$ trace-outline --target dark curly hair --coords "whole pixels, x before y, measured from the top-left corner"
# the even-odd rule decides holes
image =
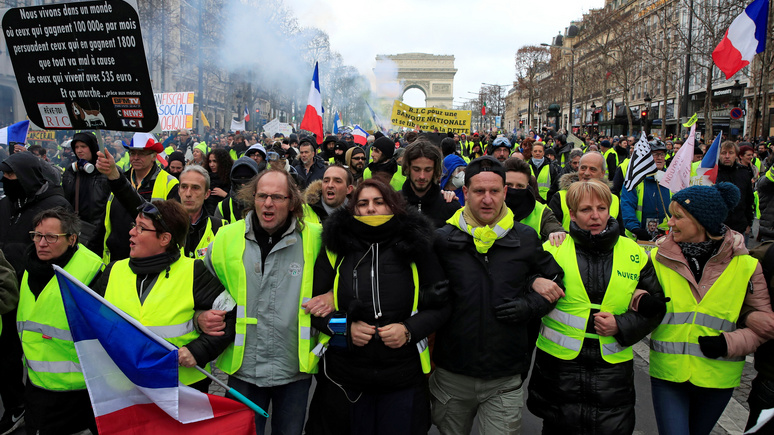
[[[220,148],[215,148],[210,151],[207,156],[207,167],[209,173],[209,164],[210,156],[214,155],[218,166],[217,174],[213,174],[224,184],[228,185],[230,182],[230,173],[233,165],[233,161],[228,151]]]

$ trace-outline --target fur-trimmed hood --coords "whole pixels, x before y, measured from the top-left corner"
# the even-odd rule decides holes
[[[558,182],[559,190],[567,190],[572,183],[579,181],[579,176],[577,172],[569,173],[561,176]],[[612,182],[605,177],[600,180],[604,182],[612,189]]]
[[[318,203],[320,201],[322,193],[322,180],[316,180],[308,185],[304,192],[304,199],[306,203],[310,205]]]
[[[434,227],[428,219],[415,210],[409,208],[406,215],[399,215],[392,218],[399,220],[396,231],[385,238],[384,248],[391,248],[395,250],[396,256],[409,262],[416,262],[418,256],[427,251],[428,247],[432,245],[434,234]],[[326,248],[339,255],[344,255],[368,246],[368,242],[360,239],[354,235],[352,227],[356,221],[347,209],[340,209],[331,214],[325,223],[322,236],[322,240]]]

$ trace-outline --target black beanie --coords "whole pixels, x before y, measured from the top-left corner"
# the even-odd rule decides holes
[[[81,132],[75,134],[70,144],[74,152],[74,144],[79,141],[85,143],[89,148],[91,152],[92,156],[90,163],[95,164],[97,159],[97,151],[99,151],[98,143],[97,139],[95,135],[91,133]]]
[[[385,160],[393,157],[395,149],[395,143],[387,137],[383,136],[375,140],[373,147],[379,149],[383,154]]]
[[[169,165],[173,161],[180,161],[184,167],[186,163],[184,154],[180,151],[176,151],[171,153],[167,159]]]

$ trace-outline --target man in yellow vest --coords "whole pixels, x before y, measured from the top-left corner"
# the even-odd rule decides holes
[[[62,207],[56,207],[39,213],[33,220],[33,230],[30,235],[34,243],[34,249],[28,250],[23,272],[21,276],[20,296],[16,319],[17,330],[21,341],[28,373],[25,394],[26,409],[25,418],[27,433],[75,433],[89,428],[96,434],[96,425],[84,379],[67,320],[58,283],[51,265],[56,264],[88,285],[98,277],[104,266],[100,258],[78,242],[81,219],[71,211]],[[3,434],[8,429],[3,425]]]
[[[0,433],[7,433],[14,430],[23,424],[25,411],[22,392],[23,388],[21,377],[14,379],[13,384],[7,379],[3,379],[3,384],[0,389],[5,390],[2,397],[5,410],[0,421]],[[17,307],[19,298],[19,290],[18,281],[14,269],[5,257],[1,248],[0,250],[0,314],[9,318],[8,324],[12,325],[15,318],[11,313]],[[15,359],[13,354],[7,354],[0,358],[0,367],[6,369],[6,361],[16,363]],[[14,338],[11,330],[8,338]],[[0,331],[2,328],[2,321],[0,321]],[[14,344],[19,347],[18,341]],[[3,339],[3,344],[7,343]]]
[[[550,240],[557,245],[565,238],[567,233],[548,206],[536,201],[535,193],[529,185],[531,174],[529,164],[516,157],[511,157],[505,161],[507,192],[505,202],[514,214],[514,219],[530,227],[536,231],[543,242]]]
[[[186,237],[183,253],[186,257],[199,259],[203,258],[218,229],[223,226],[223,221],[216,217],[210,216],[203,206],[205,200],[210,196],[210,180],[208,172],[202,167],[197,165],[192,165],[185,168],[180,175],[179,195],[181,203],[190,217],[190,230]]]
[[[551,165],[551,161],[545,156],[545,146],[541,143],[537,142],[532,145],[532,156],[529,162],[533,176],[537,179],[538,187],[539,201],[545,204],[549,202],[557,190],[559,175],[559,171],[555,166]]]
[[[221,228],[203,260],[209,269],[224,285],[237,303],[236,340],[217,362],[219,368],[230,375],[228,383],[264,409],[272,408],[272,433],[302,434],[311,375],[316,369],[318,357],[313,353],[318,337],[311,327],[311,315],[305,312],[302,304],[312,297],[313,269],[321,244],[321,227],[317,224],[304,221],[301,195],[289,174],[283,170],[270,169],[263,172],[239,192],[248,212],[244,219]],[[199,315],[199,323],[208,334],[221,326],[223,312],[212,311]],[[258,434],[264,434],[266,418],[256,414]]]
[[[102,257],[105,263],[129,257],[129,233],[137,207],[146,201],[173,199],[178,200],[178,179],[159,167],[156,163],[157,154],[163,151],[162,144],[158,142],[152,134],[144,133],[136,133],[126,148],[130,158],[131,169],[126,173],[121,173],[117,167],[113,156],[109,153],[98,152],[97,169],[107,176],[111,194],[108,201],[105,217],[104,238]]]

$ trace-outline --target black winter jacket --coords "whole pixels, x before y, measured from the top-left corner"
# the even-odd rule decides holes
[[[318,155],[313,155],[314,160],[308,172],[300,159],[293,166],[297,172],[301,182],[299,188],[303,190],[314,181],[323,179],[327,166]]]
[[[92,233],[87,235],[92,237],[84,243],[88,249],[99,254],[102,250],[102,245],[105,241],[97,237],[98,229],[104,226],[106,207],[111,192],[109,187],[107,176],[95,170],[90,174],[82,170],[74,170],[70,164],[65,171],[62,180],[62,185],[65,197],[74,209],[76,202],[76,195],[78,195],[78,210],[75,210],[79,216],[82,222],[89,224]],[[83,227],[81,235],[86,235]],[[80,183],[76,182],[80,179]]]
[[[401,192],[408,204],[430,219],[436,228],[440,228],[444,226],[446,222],[461,206],[458,200],[455,199],[447,203],[441,192],[440,186],[434,183],[432,183],[425,195],[421,197],[417,196],[413,190],[409,178],[404,183]]]
[[[445,279],[443,273],[430,247],[433,233],[431,224],[414,210],[405,215],[396,215],[388,222],[377,227],[371,227],[356,220],[346,209],[335,211],[327,220],[323,232],[323,245],[336,254],[339,272],[338,307],[340,313],[346,313],[348,326],[358,320],[378,327],[403,322],[412,336],[408,345],[395,349],[389,348],[376,335],[363,347],[354,345],[348,337],[348,348],[330,346],[325,355],[326,374],[334,381],[356,391],[391,392],[420,385],[424,380],[416,344],[433,332],[447,320],[451,310],[447,303],[431,307],[419,307],[419,313],[411,317],[414,295],[414,287],[410,263],[416,263],[419,277],[420,288],[425,288]],[[320,295],[332,289],[336,273],[324,251],[317,258],[314,276],[314,295]],[[313,327],[323,331],[331,331],[326,327],[331,316],[325,319],[313,317]]]
[[[437,231],[434,249],[450,282],[452,313],[450,320],[437,332],[433,357],[437,366],[455,373],[483,379],[492,379],[526,373],[530,364],[532,347],[528,342],[527,321],[513,323],[497,320],[495,308],[505,303],[517,300],[524,303],[533,318],[540,318],[551,310],[552,304],[530,289],[537,276],[552,280],[560,285],[564,273],[549,253],[543,251],[536,232],[525,225],[516,222],[511,230],[503,237],[495,241],[485,255],[477,252],[472,236],[449,224]]]
[[[611,365],[602,359],[598,340],[585,339],[581,353],[573,360],[562,360],[538,349],[529,389],[528,407],[532,413],[544,419],[544,427],[576,434],[619,434],[632,433],[635,421],[634,416],[635,393],[633,379],[633,361]],[[621,237],[616,219],[610,218],[606,231],[597,236],[592,236],[571,222],[570,235],[576,243],[577,258],[580,275],[591,303],[600,304],[604,298],[613,270],[613,248]],[[664,312],[647,317],[629,308],[625,313],[614,316],[620,332],[614,336],[622,346],[630,346],[638,342],[659,325]],[[649,259],[640,276],[636,288],[663,297],[663,292]],[[595,333],[593,310],[586,327],[587,332]]]
[[[742,234],[744,234],[747,227],[751,227],[753,222],[754,212],[754,198],[750,171],[739,163],[735,162],[730,166],[718,164],[718,173],[716,183],[725,182],[730,182],[739,188],[741,195],[740,200],[736,207],[730,211],[727,218],[724,223],[730,228]]]

